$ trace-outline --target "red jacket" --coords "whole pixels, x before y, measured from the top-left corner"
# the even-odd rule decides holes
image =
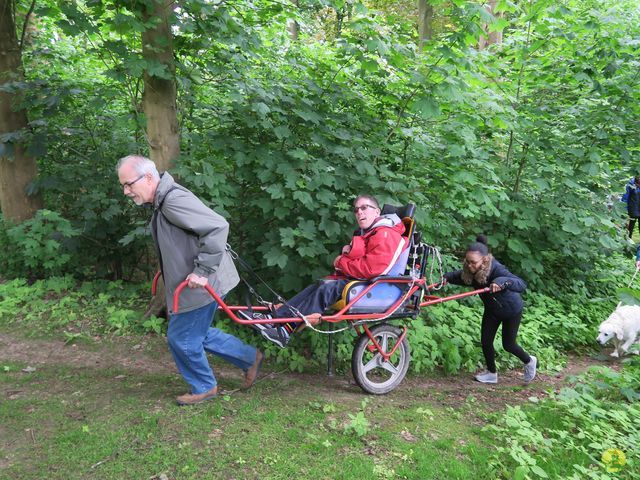
[[[377,218],[371,227],[360,235],[353,235],[350,252],[339,256],[336,265],[336,276],[348,277],[360,279],[367,279],[386,274],[395,263],[400,254],[408,244],[407,240],[403,235],[405,227],[396,215],[390,215]]]

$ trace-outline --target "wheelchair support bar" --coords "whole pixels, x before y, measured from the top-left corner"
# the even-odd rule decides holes
[[[424,286],[424,279],[411,280],[406,277],[393,277],[391,278],[380,278],[369,285],[338,312],[332,315],[321,316],[322,321],[333,323],[344,321],[355,321],[366,320],[371,321],[387,319],[390,312],[394,312],[403,301],[422,289],[430,289]],[[355,314],[346,313],[356,302],[370,291],[377,283],[382,281],[389,283],[414,285],[392,305],[387,308],[384,312]],[[300,317],[245,319],[236,315],[236,311],[249,310],[244,306],[229,306],[224,301],[208,283],[204,287],[230,319],[237,323],[245,325],[294,323],[302,323],[305,321]],[[418,307],[423,307],[488,292],[489,287],[445,297],[426,296],[424,301],[420,303]],[[188,284],[186,280],[178,285],[173,296],[173,313],[179,313],[179,295]],[[267,311],[268,307],[260,306],[251,308],[256,311]],[[155,275],[153,289],[155,293],[156,284],[159,274]]]
[[[382,357],[385,362],[393,355],[402,342],[406,336],[407,332],[407,328],[403,326],[401,335],[396,342],[394,346],[390,352],[385,352],[375,338],[366,324],[363,327],[366,334],[368,336],[376,350],[380,353]]]
[[[488,292],[490,291],[489,286],[484,288],[445,297],[440,297],[428,296],[426,301],[421,302],[419,306],[423,307],[452,300],[456,300],[462,298]]]
[[[203,287],[213,298],[221,309],[235,322],[248,325],[282,323],[299,323],[304,321],[300,317],[283,318],[274,318],[254,319],[248,320],[237,316],[234,312],[241,310],[246,310],[248,307],[238,306],[229,306],[224,301],[211,286],[208,284]],[[188,286],[188,281],[186,280],[179,284],[174,293],[173,298],[173,312],[174,314],[179,312],[179,296],[183,289]],[[267,307],[253,307],[253,310],[260,311],[264,311],[268,310]]]

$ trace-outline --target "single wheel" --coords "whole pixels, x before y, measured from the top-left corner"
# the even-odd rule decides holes
[[[352,371],[354,378],[360,387],[365,391],[372,394],[385,394],[396,388],[404,378],[408,369],[410,361],[410,350],[406,336],[402,341],[392,356],[386,361],[374,346],[367,334],[363,332],[357,340],[352,356]],[[391,325],[381,324],[369,329],[383,351],[388,352],[394,348],[401,336],[402,330]]]

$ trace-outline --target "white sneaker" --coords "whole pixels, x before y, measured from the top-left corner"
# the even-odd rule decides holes
[[[535,356],[531,356],[528,363],[524,365],[524,381],[527,383],[531,382],[535,378],[536,374],[537,363],[537,359]]]
[[[495,384],[499,383],[498,382],[498,376],[496,371],[496,373],[492,373],[488,371],[485,371],[481,373],[476,375],[475,376],[475,380],[482,383]]]
[[[283,326],[278,326],[265,329],[266,330],[261,331],[262,336],[282,348],[286,347],[290,340],[290,336],[285,327]]]

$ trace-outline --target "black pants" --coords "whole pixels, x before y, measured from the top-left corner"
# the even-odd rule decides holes
[[[322,314],[327,308],[340,299],[345,285],[350,281],[345,279],[337,280],[322,280],[310,285],[286,302],[297,309],[301,314],[306,315],[317,313]],[[274,318],[294,317],[298,316],[287,305],[283,305],[275,311]],[[297,323],[286,324],[293,328],[297,327]]]
[[[494,341],[499,326],[502,322],[502,344],[504,349],[508,352],[516,356],[524,363],[529,363],[531,356],[516,343],[516,339],[522,316],[522,311],[512,316],[500,318],[485,311],[482,319],[481,334],[481,344],[488,372],[496,373]]]
[[[633,230],[638,219],[636,218],[632,218],[630,217],[627,225],[629,234],[629,238],[632,238]],[[640,234],[640,221],[638,224],[638,230]]]

